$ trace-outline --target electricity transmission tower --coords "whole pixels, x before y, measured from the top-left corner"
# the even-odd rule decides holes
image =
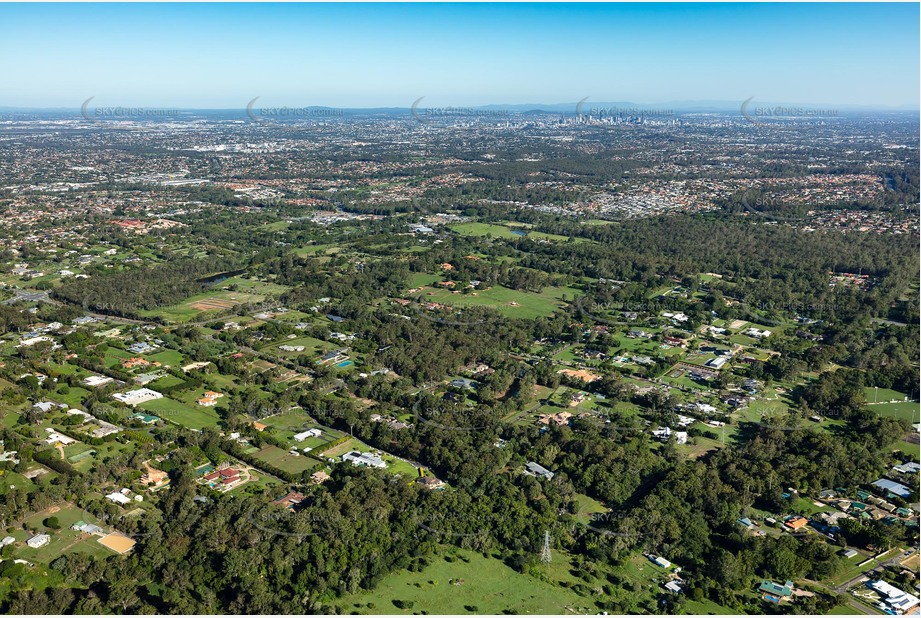
[[[545,564],[549,564],[552,558],[551,554],[550,539],[549,531],[545,531],[543,545],[540,557],[540,561]]]

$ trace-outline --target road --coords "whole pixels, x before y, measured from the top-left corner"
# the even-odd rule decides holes
[[[24,290],[20,288],[13,289],[14,297],[1,302],[4,304],[12,304],[16,302],[52,302],[46,291],[36,291]]]
[[[905,551],[899,547],[890,557],[881,562],[875,559],[876,565],[868,570],[835,587],[833,590],[837,595],[844,595],[849,606],[854,609],[864,614],[878,615],[883,612],[875,611],[852,596],[847,591],[858,584],[863,580],[872,579],[874,574],[880,571],[887,566],[897,566],[903,561],[918,551],[914,548]]]

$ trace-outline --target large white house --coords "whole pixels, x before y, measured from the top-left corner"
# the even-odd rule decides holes
[[[911,613],[916,613],[921,605],[921,600],[916,596],[905,592],[882,580],[868,581],[867,586],[877,592],[880,596],[881,600],[878,605],[879,609],[900,615]]]
[[[38,548],[42,547],[50,542],[51,538],[48,534],[38,534],[33,536],[26,541],[27,545],[32,548]]]
[[[128,405],[133,406],[149,401],[162,398],[162,394],[151,389],[146,388],[142,388],[122,393],[117,393],[112,395],[112,397]]]
[[[354,466],[366,466],[378,468],[386,468],[387,464],[382,459],[375,455],[370,453],[362,453],[357,451],[353,451],[342,455],[342,461],[351,461]]]
[[[312,428],[302,432],[294,435],[293,438],[296,442],[301,442],[309,438],[316,437],[320,437],[322,433],[320,429]]]

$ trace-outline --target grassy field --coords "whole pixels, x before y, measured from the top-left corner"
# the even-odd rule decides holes
[[[164,365],[173,367],[178,366],[183,363],[183,356],[179,351],[167,349],[151,355],[147,355],[147,359],[154,362],[159,362]]]
[[[718,604],[708,599],[697,601],[689,599],[685,602],[684,608],[686,614],[697,615],[730,615],[735,613],[733,611]]]
[[[500,312],[508,317],[530,319],[548,316],[564,305],[563,299],[571,300],[581,293],[579,289],[568,287],[547,287],[540,293],[517,291],[498,285],[489,289],[463,294],[454,294],[451,290],[443,288],[426,289],[421,292],[422,302],[433,302],[457,308],[468,307],[488,307]]]
[[[865,398],[868,403],[896,401],[902,401],[908,396],[904,393],[890,389],[882,388],[877,389],[872,387],[865,387],[864,392]]]
[[[71,525],[79,520],[95,523],[100,523],[76,506],[66,502],[26,517],[24,521],[30,532],[18,528],[12,535],[18,541],[14,555],[18,559],[47,564],[63,554],[76,551],[102,557],[113,555],[112,552],[97,542],[98,537],[69,529]],[[33,533],[50,533],[51,541],[43,547],[37,548],[28,547],[24,541]],[[48,529],[43,522],[52,515],[58,519],[60,528],[56,530]]]
[[[296,409],[285,413],[272,415],[259,420],[261,422],[272,427],[284,430],[294,430],[301,431],[307,425],[313,423],[313,419],[307,414],[301,410]]]
[[[173,306],[140,312],[143,317],[160,317],[175,322],[184,322],[203,317],[210,313],[231,308],[244,303],[259,303],[265,300],[267,296],[280,294],[287,290],[285,286],[251,280],[240,277],[233,277],[222,281],[219,285],[192,296]]]
[[[313,356],[321,356],[329,352],[344,347],[335,345],[335,344],[306,336],[293,339],[277,342],[264,347],[260,351],[284,357],[297,357],[302,355]],[[302,346],[306,349],[302,351],[286,351],[278,349],[280,345],[293,346]]]
[[[277,447],[269,445],[254,455],[257,459],[284,471],[296,474],[311,470],[320,465],[320,461],[308,456],[299,456],[293,455]]]
[[[903,440],[894,444],[895,449],[907,454],[913,455],[917,458],[921,457],[921,444],[915,442],[911,442],[907,440]]]
[[[424,612],[430,614],[500,614],[504,613],[535,614],[594,613],[592,602],[569,589],[535,577],[518,573],[496,558],[484,558],[481,554],[460,550],[449,550],[445,555],[434,558],[432,564],[420,572],[414,573],[402,571],[386,576],[374,590],[361,592],[343,597],[335,602],[341,613],[380,614],[412,614]],[[412,603],[412,608],[402,609],[393,604],[395,600],[406,606]]]
[[[525,224],[516,223],[512,222],[505,225],[501,225],[477,222],[463,223],[450,226],[451,230],[462,235],[483,237],[488,235],[497,238],[504,238],[508,239],[523,238],[541,239],[561,241],[565,241],[569,238],[564,236],[533,231],[529,230]]]
[[[165,397],[139,404],[136,409],[145,411],[160,417],[166,421],[175,423],[193,429],[201,429],[205,427],[217,425],[220,419],[213,408],[191,405]]]
[[[329,255],[333,255],[340,252],[340,248],[334,245],[326,244],[319,244],[317,245],[313,245],[297,248],[294,252],[298,257],[302,257],[320,254]]]
[[[914,402],[901,402],[897,403],[868,404],[868,408],[881,416],[893,417],[906,420],[913,423],[919,422],[919,414],[921,414],[921,404]]]

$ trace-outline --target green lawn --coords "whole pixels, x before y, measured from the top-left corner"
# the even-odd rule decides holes
[[[61,555],[75,551],[103,557],[114,554],[98,543],[98,536],[86,534],[69,529],[71,525],[79,520],[99,524],[100,522],[78,507],[70,504],[61,504],[57,512],[50,514],[46,511],[28,516],[25,520],[30,532],[18,528],[12,535],[18,542],[14,554],[16,558],[39,563],[49,563]],[[31,536],[31,532],[51,534],[51,541],[46,545],[36,549],[29,547],[23,542]],[[43,522],[49,515],[57,518],[61,527],[57,530],[50,530],[45,527]],[[100,524],[109,531],[107,526]]]
[[[544,239],[560,241],[565,241],[569,238],[564,236],[533,231],[528,230],[524,224],[511,223],[507,225],[500,225],[478,222],[450,225],[450,229],[458,234],[470,236],[485,236],[489,235],[496,238],[503,238],[510,239],[525,238]],[[519,231],[516,235],[515,231]]]
[[[166,397],[150,401],[138,405],[137,409],[149,412],[167,421],[193,429],[201,429],[208,426],[216,426],[220,418],[213,408],[187,404]]]
[[[276,342],[264,347],[260,351],[288,358],[298,357],[302,355],[313,356],[321,356],[331,351],[344,347],[344,345],[339,345],[306,336],[293,339]],[[304,346],[304,351],[287,351],[279,349],[280,345],[293,346]]]
[[[61,394],[60,389],[54,393],[53,398],[74,408],[81,408],[85,397],[89,395],[90,391],[80,387],[67,387],[69,391],[65,394]]]
[[[313,423],[313,419],[307,414],[301,410],[296,409],[286,413],[278,414],[260,419],[260,422],[272,427],[285,430],[293,430],[302,431],[306,424]]]
[[[386,576],[374,590],[348,595],[334,601],[338,613],[383,614],[500,614],[504,613],[527,614],[567,614],[574,610],[580,613],[597,613],[591,600],[555,583],[518,573],[499,560],[468,551],[451,549],[445,555],[434,557],[431,564],[420,572],[412,573],[404,570]],[[393,600],[413,603],[411,608],[401,609],[394,605]]]
[[[271,445],[264,448],[255,455],[256,459],[264,462],[282,470],[296,474],[311,470],[320,465],[319,461],[311,457],[302,455],[299,456],[293,455],[277,447]]]
[[[921,404],[914,402],[901,402],[898,403],[871,404],[867,406],[869,409],[882,416],[893,417],[906,420],[912,423],[919,423],[919,414],[921,414]]]
[[[146,355],[147,359],[154,362],[159,362],[164,365],[175,367],[181,365],[183,362],[183,355],[179,352],[175,350],[167,349],[151,355]]]
[[[699,601],[688,599],[684,605],[685,614],[700,615],[731,615],[735,613],[731,610],[720,605],[713,601],[706,599]]]
[[[908,396],[904,393],[890,389],[882,388],[866,387],[864,390],[865,398],[868,403],[895,401],[902,401]]]
[[[489,289],[463,294],[454,294],[450,289],[442,288],[425,289],[421,294],[422,303],[433,302],[456,308],[469,307],[489,307],[500,312],[507,317],[529,319],[548,316],[564,305],[563,299],[572,300],[581,293],[578,289],[570,287],[547,287],[540,293],[517,291],[498,285]],[[426,309],[420,308],[417,310],[429,313]]]
[[[913,455],[917,458],[921,458],[921,444],[904,440],[894,444],[893,446],[898,450],[904,453]]]

